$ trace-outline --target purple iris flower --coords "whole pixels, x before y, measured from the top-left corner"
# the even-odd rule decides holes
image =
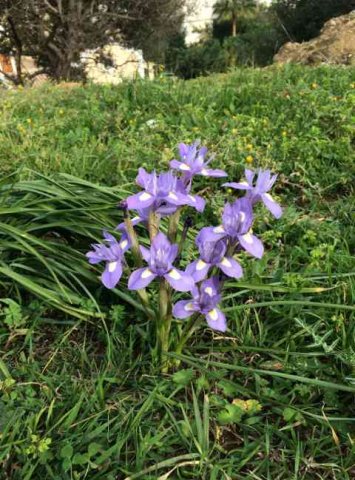
[[[191,179],[195,175],[199,175],[211,177],[224,177],[228,176],[223,170],[207,168],[209,163],[213,159],[212,155],[207,161],[206,159],[208,148],[204,147],[199,148],[199,142],[189,145],[182,143],[179,146],[179,154],[182,161],[172,160],[170,163],[171,168],[175,169],[183,173],[186,178]]]
[[[191,291],[195,283],[192,276],[184,272],[173,267],[173,263],[178,254],[178,245],[170,243],[166,236],[160,232],[153,239],[150,251],[148,248],[141,246],[141,252],[144,259],[148,264],[148,267],[138,269],[132,273],[129,279],[128,286],[129,290],[136,290],[144,288],[153,280],[157,277],[164,277],[173,288],[178,291]]]
[[[200,255],[200,259],[193,262],[186,269],[187,273],[191,274],[196,282],[203,280],[207,276],[210,269],[214,266],[218,267],[228,276],[234,278],[241,278],[243,274],[242,268],[238,262],[230,256],[226,256],[227,244],[225,239],[214,241],[203,240],[204,235],[199,234],[196,239],[196,243],[198,246]]]
[[[271,175],[271,170],[259,170],[255,186],[252,184],[256,173],[251,170],[245,168],[245,173],[246,181],[237,183],[233,182],[224,184],[223,186],[241,190],[246,190],[247,192],[246,196],[250,199],[251,203],[254,204],[261,200],[269,211],[278,219],[282,216],[282,208],[271,196],[268,192],[274,184],[278,175]]]
[[[208,324],[212,329],[225,332],[227,328],[226,319],[224,314],[218,307],[221,297],[219,290],[219,284],[216,277],[211,277],[213,278],[203,281],[199,288],[195,287],[192,292],[193,298],[189,300],[183,300],[176,303],[173,309],[173,315],[177,318],[184,319],[198,312],[204,315]]]
[[[106,267],[101,277],[101,281],[106,288],[111,289],[115,287],[121,278],[123,270],[122,265],[124,252],[130,248],[130,242],[126,234],[122,234],[120,241],[117,241],[115,237],[106,232],[103,232],[104,238],[107,244],[92,244],[93,250],[86,254],[90,264],[97,264],[103,261],[106,261]]]
[[[199,234],[201,242],[214,241],[225,238],[229,238],[232,243],[239,242],[244,249],[252,255],[258,258],[262,257],[264,250],[262,242],[250,232],[253,220],[252,206],[250,200],[246,197],[237,199],[233,204],[226,203],[222,217],[222,225],[215,227],[206,227],[201,230]]]
[[[140,168],[139,173],[136,180],[139,186],[143,187],[143,191],[128,197],[126,201],[128,209],[144,210],[149,209],[164,215],[173,213],[179,206],[186,205],[192,206],[198,211],[203,212],[206,203],[202,197],[192,195],[188,193],[181,179],[179,179],[170,171],[157,175],[155,171],[148,173],[144,168]]]

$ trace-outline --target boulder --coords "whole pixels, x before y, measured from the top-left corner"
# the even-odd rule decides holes
[[[307,65],[317,65],[323,63],[332,64],[355,65],[355,10],[349,14],[341,16],[331,19],[324,24],[319,36],[306,42],[301,43],[289,42],[283,45],[274,57],[274,62],[279,64],[292,63],[297,63]]]

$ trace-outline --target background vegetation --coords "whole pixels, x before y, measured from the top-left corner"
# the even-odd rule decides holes
[[[283,44],[290,41],[302,42],[318,36],[325,22],[331,18],[351,12],[355,7],[354,0],[285,0],[274,0],[270,6],[253,0],[218,0],[214,6],[215,17],[212,29],[207,29],[199,43],[187,47],[184,42],[184,33],[172,35],[166,54],[166,62],[167,68],[179,76],[185,78],[193,78],[215,72],[226,72],[230,68],[237,65],[244,66],[263,66],[271,64],[274,56]]]
[[[294,67],[247,70],[186,82],[161,79],[151,83],[138,82],[116,87],[89,86],[73,88],[45,87],[41,89],[0,93],[0,249],[1,320],[0,325],[0,479],[177,479],[352,479],[355,475],[354,421],[355,365],[354,324],[354,230],[351,215],[354,210],[354,159],[352,151],[354,88],[352,69],[323,67],[311,70]],[[198,137],[216,153],[215,166],[228,170],[231,179],[239,179],[245,166],[268,167],[280,174],[276,192],[286,212],[278,223],[263,211],[257,229],[268,249],[263,261],[245,262],[246,276],[239,282],[230,282],[224,309],[228,317],[229,332],[223,336],[202,328],[192,341],[177,372],[163,376],[151,368],[149,352],[150,327],[135,309],[136,299],[120,288],[108,293],[98,282],[99,269],[88,267],[84,254],[105,227],[113,230],[122,217],[116,203],[134,189],[133,181],[138,167],[166,169],[179,141],[191,142]],[[202,181],[200,186],[209,200],[208,210],[195,221],[196,228],[216,220],[223,203],[218,182]],[[192,244],[184,262],[193,252]]]

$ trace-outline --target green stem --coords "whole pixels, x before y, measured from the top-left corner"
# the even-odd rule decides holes
[[[184,347],[187,341],[202,321],[202,316],[199,314],[201,313],[197,313],[190,317],[190,318],[186,324],[181,336],[178,344],[175,350],[175,353],[180,354],[181,354]],[[179,367],[180,361],[180,360],[176,360],[175,365]]]
[[[142,260],[142,256],[139,248],[139,244],[137,236],[130,218],[128,214],[126,213],[124,221],[127,233],[132,245],[132,251],[136,267],[141,267],[143,263]]]
[[[159,338],[161,359],[162,363],[162,371],[165,372],[168,370],[168,365],[166,356],[164,359],[164,354],[169,351],[169,345],[171,325],[172,321],[171,302],[171,292],[170,288],[168,284],[164,278],[160,279],[159,300],[159,317],[157,329],[157,337]]]
[[[158,214],[157,214],[153,211],[151,211],[149,215],[149,219],[148,226],[150,238],[151,242],[152,242],[156,235],[157,235],[159,231],[159,227],[160,219]]]
[[[127,234],[131,242],[132,247],[132,251],[135,264],[138,267],[142,267],[143,264],[141,252],[140,251],[138,239],[132,223],[130,217],[126,211],[124,221],[125,223]],[[137,293],[148,317],[152,318],[154,314],[151,309],[148,295],[145,289],[139,289]]]
[[[178,228],[181,212],[181,208],[178,208],[178,209],[170,218],[168,230],[168,237],[171,243],[175,243],[177,234]]]

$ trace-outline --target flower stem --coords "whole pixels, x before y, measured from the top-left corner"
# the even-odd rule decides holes
[[[151,242],[152,242],[155,237],[158,233],[159,232],[159,228],[160,218],[158,214],[153,211],[151,211],[149,215],[148,226],[150,238]]]
[[[172,321],[171,300],[171,292],[170,288],[168,284],[164,278],[160,279],[159,300],[159,317],[157,327],[157,336],[159,340],[160,346],[160,350],[162,366],[162,371],[165,372],[168,370],[167,358],[164,358],[164,354],[169,351],[170,335],[171,325]]]
[[[186,324],[181,336],[178,344],[175,350],[175,353],[180,354],[182,353],[183,348],[185,345],[187,341],[199,325],[203,319],[199,312],[197,313],[190,317],[190,318]],[[176,360],[175,363],[176,366],[179,366],[180,362],[180,360]]]
[[[168,237],[171,243],[175,243],[176,239],[179,222],[181,213],[181,208],[178,208],[174,214],[170,217],[168,231]]]
[[[133,255],[135,264],[137,267],[141,267],[143,263],[142,260],[142,256],[139,248],[139,244],[137,236],[130,218],[127,209],[125,212],[125,216],[124,220],[126,228],[127,234],[131,242]],[[137,293],[143,306],[148,317],[152,318],[154,314],[151,309],[148,295],[145,289],[139,289]]]

